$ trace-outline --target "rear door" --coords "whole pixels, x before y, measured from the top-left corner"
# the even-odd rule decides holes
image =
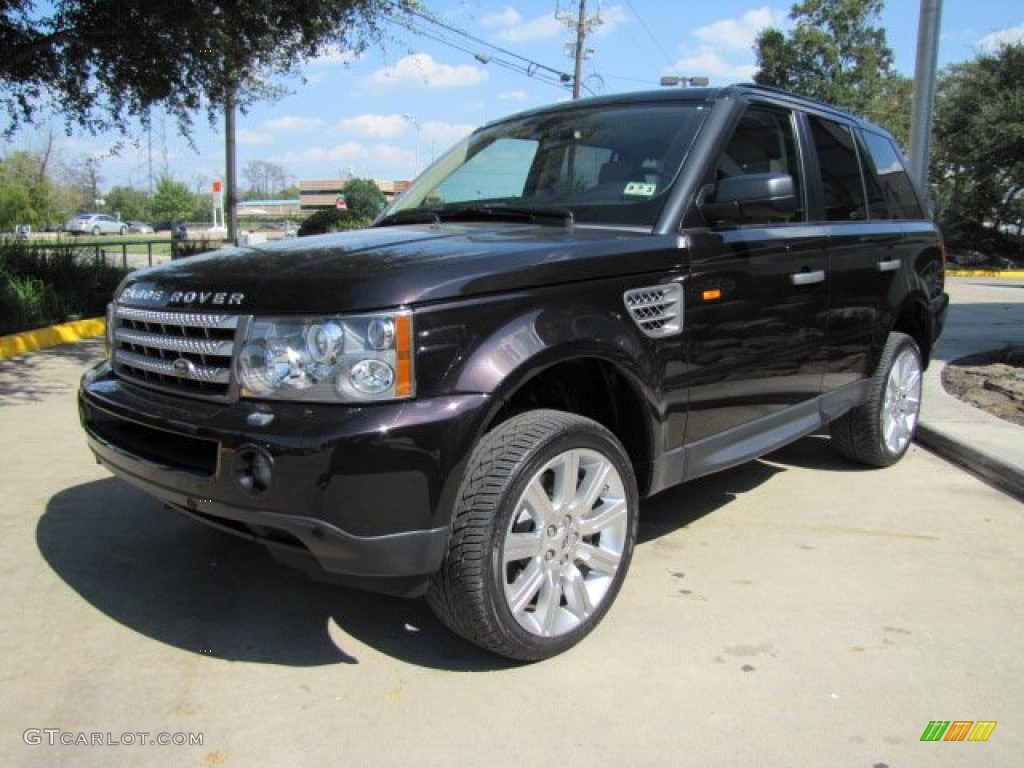
[[[832,390],[871,375],[885,341],[886,330],[892,326],[895,301],[905,290],[899,283],[902,263],[906,259],[903,216],[890,214],[883,190],[853,126],[824,116],[808,115],[808,123],[817,162],[817,182],[820,186],[822,207],[818,212],[829,234],[829,308],[826,336],[827,355],[825,389]]]

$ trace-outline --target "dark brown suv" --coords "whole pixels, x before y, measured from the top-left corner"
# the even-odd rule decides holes
[[[514,659],[540,659],[567,649],[590,631],[611,607],[633,554],[640,500],[678,483],[755,458],[826,426],[841,454],[881,467],[899,460],[915,436],[923,372],[946,315],[943,248],[892,138],[876,126],[817,102],[760,87],[736,86],[609,96],[530,111],[484,126],[431,166],[369,229],[222,251],[132,274],[118,290],[109,312],[110,359],[82,379],[81,416],[93,452],[112,472],[198,520],[263,542],[278,559],[360,587],[427,598],[445,624],[476,643]]]

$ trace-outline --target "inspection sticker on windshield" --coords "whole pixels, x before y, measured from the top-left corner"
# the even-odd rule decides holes
[[[628,182],[622,194],[626,195],[648,197],[652,197],[655,193],[657,187],[657,183],[639,182]]]

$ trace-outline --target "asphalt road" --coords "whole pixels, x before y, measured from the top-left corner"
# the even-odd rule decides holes
[[[823,438],[811,437],[767,459],[670,491],[642,505],[641,541],[622,595],[601,627],[579,647],[547,663],[508,665],[447,634],[421,601],[405,602],[318,584],[273,563],[262,550],[165,510],[94,465],[78,428],[74,392],[80,372],[102,352],[99,343],[85,342],[0,362],[0,462],[5,487],[0,499],[0,680],[0,766],[307,766],[816,766],[870,768],[965,766],[1018,768],[1024,749],[1024,600],[1024,507],[915,445],[903,463],[884,471],[861,470],[834,457]],[[921,742],[934,720],[998,722],[986,742]]]

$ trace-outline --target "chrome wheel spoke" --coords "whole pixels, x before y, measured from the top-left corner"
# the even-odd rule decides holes
[[[607,480],[612,470],[611,464],[603,460],[598,465],[589,467],[576,493],[573,505],[577,514],[584,515],[593,508],[599,497],[607,486]]]
[[[543,583],[536,605],[536,622],[544,636],[552,636],[555,632],[562,595],[561,583],[554,572],[549,570],[545,572]]]
[[[627,523],[628,509],[627,502],[620,497],[603,503],[593,514],[584,517],[580,520],[579,531],[581,536],[592,536],[611,529],[617,529]]]
[[[518,619],[541,590],[545,583],[546,571],[537,562],[532,562],[519,575],[515,582],[506,588],[506,596],[510,610]]]
[[[582,542],[576,549],[576,557],[594,571],[609,576],[613,575],[617,571],[621,558],[621,553],[611,551]]]
[[[531,510],[539,528],[545,523],[554,520],[556,516],[556,509],[542,483],[539,474],[530,483],[519,506],[526,507],[527,515]]]
[[[569,565],[563,575],[563,581],[565,585],[565,593],[568,610],[578,618],[583,619],[590,615],[594,609],[583,575],[575,565]]]
[[[540,556],[543,550],[543,541],[538,533],[510,533],[506,538],[503,549],[503,562],[507,564]]]

